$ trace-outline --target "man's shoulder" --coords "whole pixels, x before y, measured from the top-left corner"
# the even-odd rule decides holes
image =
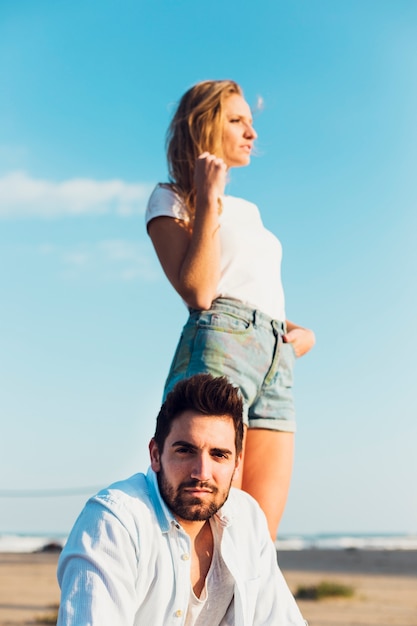
[[[243,490],[235,487],[231,487],[230,490],[228,500],[239,502],[246,502],[248,506],[255,506],[259,507],[256,501],[250,494]]]
[[[257,562],[267,545],[272,543],[269,534],[266,517],[259,505],[248,493],[238,489],[232,488],[230,491],[229,496],[222,508],[218,513],[218,522],[224,529],[224,537],[227,542],[231,541],[235,548],[242,552],[242,558]]]
[[[109,486],[101,490],[94,496],[89,501],[100,503],[108,508],[116,509],[118,508],[133,509],[144,504],[148,506],[150,502],[150,498],[149,487],[146,475],[142,473],[138,473],[130,477],[113,483]]]
[[[234,524],[240,520],[247,520],[248,516],[253,520],[259,520],[262,524],[266,518],[261,508],[255,499],[249,494],[243,490],[232,487],[230,490],[228,499],[222,509],[226,516],[230,517]]]
[[[119,491],[128,495],[133,495],[138,493],[147,488],[147,478],[145,473],[139,472],[127,478],[113,482],[111,485],[109,485],[105,491]]]

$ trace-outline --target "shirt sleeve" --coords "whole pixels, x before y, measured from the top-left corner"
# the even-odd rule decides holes
[[[148,201],[145,216],[145,222],[147,226],[151,220],[157,217],[166,216],[185,221],[189,221],[189,217],[187,209],[184,203],[178,194],[173,191],[169,186],[159,184],[154,189]]]
[[[136,584],[138,565],[138,556],[128,532],[116,515],[95,499],[89,501],[77,520],[59,559],[58,568],[58,579],[61,589],[61,600],[57,626],[85,626],[89,625],[112,626],[124,624],[133,624],[135,612]]]

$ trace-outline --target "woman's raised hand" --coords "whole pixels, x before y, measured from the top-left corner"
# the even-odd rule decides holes
[[[219,198],[223,196],[226,183],[227,171],[227,167],[223,159],[207,152],[204,152],[196,159],[194,173],[194,181],[197,199],[199,199],[217,203]]]

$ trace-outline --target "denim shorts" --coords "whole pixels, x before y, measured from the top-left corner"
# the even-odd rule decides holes
[[[282,336],[285,332],[285,323],[274,320],[260,311],[252,309],[237,300],[226,298],[218,298],[212,304],[210,310],[191,310],[175,353],[164,389],[164,398],[178,381],[198,373],[210,373],[216,376],[226,375],[233,384],[240,387],[244,405],[244,421],[249,427],[291,432],[295,432],[295,415],[292,389],[295,354],[291,344],[283,342]]]

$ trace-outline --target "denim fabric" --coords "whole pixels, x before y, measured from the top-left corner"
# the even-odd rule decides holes
[[[179,380],[200,373],[211,373],[216,376],[224,375],[240,388],[244,402],[244,418],[249,427],[262,428],[291,432],[295,432],[295,415],[292,389],[293,381],[293,370],[295,355],[292,345],[283,342],[282,336],[285,332],[285,323],[273,320],[263,313],[247,306],[236,300],[224,298],[219,298],[214,301],[210,310],[190,310],[190,316],[183,329],[182,334],[173,359],[164,390],[164,398]]]

